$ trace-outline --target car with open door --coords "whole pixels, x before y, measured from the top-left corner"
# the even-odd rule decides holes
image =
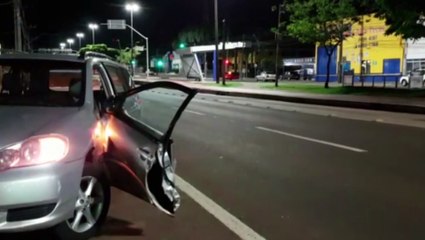
[[[175,160],[172,153],[172,132],[180,116],[195,94],[194,90],[175,83],[163,82],[148,84],[135,88],[126,66],[117,63],[102,55],[86,53],[85,55],[15,54],[0,56],[0,222],[0,234],[46,229],[52,231],[57,239],[84,240],[96,235],[107,216],[110,200],[110,187],[114,186],[154,205],[167,214],[173,215],[180,204],[180,198],[174,183]]]

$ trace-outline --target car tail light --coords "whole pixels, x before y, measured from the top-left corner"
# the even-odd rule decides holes
[[[69,148],[69,143],[67,138],[61,135],[52,134],[50,135],[44,135],[40,136],[32,137],[20,143],[15,144],[2,149],[0,149],[0,170],[4,170],[10,168],[23,167],[59,161],[63,159],[68,154]]]

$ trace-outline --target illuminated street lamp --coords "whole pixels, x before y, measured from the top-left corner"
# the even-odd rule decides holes
[[[89,29],[93,30],[92,31],[92,44],[95,44],[95,29],[96,31],[99,27],[98,24],[91,23],[88,25]]]
[[[138,12],[140,10],[140,6],[136,3],[128,3],[127,5],[126,3],[125,9],[130,12],[131,22],[131,27],[134,28],[133,25],[133,16],[134,12]],[[131,48],[133,48],[134,47],[133,32],[132,30],[131,32]]]
[[[64,50],[66,46],[66,43],[62,42],[59,44],[61,50]]]
[[[85,35],[83,35],[85,34],[80,32],[76,34],[77,39],[78,37],[79,43],[79,49],[81,49],[81,39],[84,38]]]
[[[75,42],[74,39],[70,38],[66,40],[68,41],[67,42],[69,45],[71,50],[72,50],[72,46],[74,43]]]
[[[126,3],[125,9],[130,12],[131,22],[131,28],[134,29],[133,24],[133,16],[134,12],[138,12],[140,10],[140,6],[136,3],[128,3],[127,5]],[[133,33],[133,29],[131,32],[131,60],[133,60],[134,42]],[[132,74],[134,74],[134,67],[132,64],[131,72],[132,70]]]

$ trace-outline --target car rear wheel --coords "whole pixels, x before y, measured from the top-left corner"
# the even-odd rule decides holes
[[[109,209],[110,199],[110,187],[101,173],[92,166],[85,167],[85,169],[81,180],[78,198],[75,205],[74,216],[66,221],[60,224],[54,228],[54,233],[59,240],[85,240],[94,236],[98,233],[106,218]]]

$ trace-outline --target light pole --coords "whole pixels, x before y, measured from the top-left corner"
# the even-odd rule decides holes
[[[95,44],[95,29],[96,31],[99,27],[97,24],[91,23],[88,25],[89,29],[91,29],[92,33],[92,44]]]
[[[61,50],[64,50],[66,46],[66,43],[62,42],[59,44]]]
[[[134,12],[136,12],[140,10],[140,6],[136,3],[128,3],[127,5],[126,3],[125,9],[130,12],[131,24],[131,28],[134,28],[133,23],[133,18]],[[133,31],[131,31],[131,66],[132,66],[131,70],[133,75],[134,75],[134,67],[132,63],[133,58],[134,44]],[[148,69],[147,70],[148,72]]]
[[[276,48],[275,57],[275,76],[276,74],[275,81],[275,87],[278,87],[279,85],[279,49],[280,39],[280,35],[279,31],[281,23],[281,16],[284,12],[285,2],[282,3],[272,7],[272,11],[277,11],[278,16],[276,32],[275,33]]]
[[[218,27],[219,29],[218,22],[218,0],[214,0],[214,6],[215,24],[215,43],[214,62],[214,66],[215,74],[214,74],[216,79],[215,79],[217,84],[219,84],[219,75],[218,52],[218,47],[219,43],[218,34]]]
[[[85,35],[83,35],[85,34],[80,32],[76,34],[77,39],[78,37],[79,43],[79,49],[81,49],[81,39],[84,38]]]
[[[66,40],[68,41],[67,42],[69,45],[71,50],[72,50],[72,46],[74,43],[75,42],[74,39],[70,38]]]

